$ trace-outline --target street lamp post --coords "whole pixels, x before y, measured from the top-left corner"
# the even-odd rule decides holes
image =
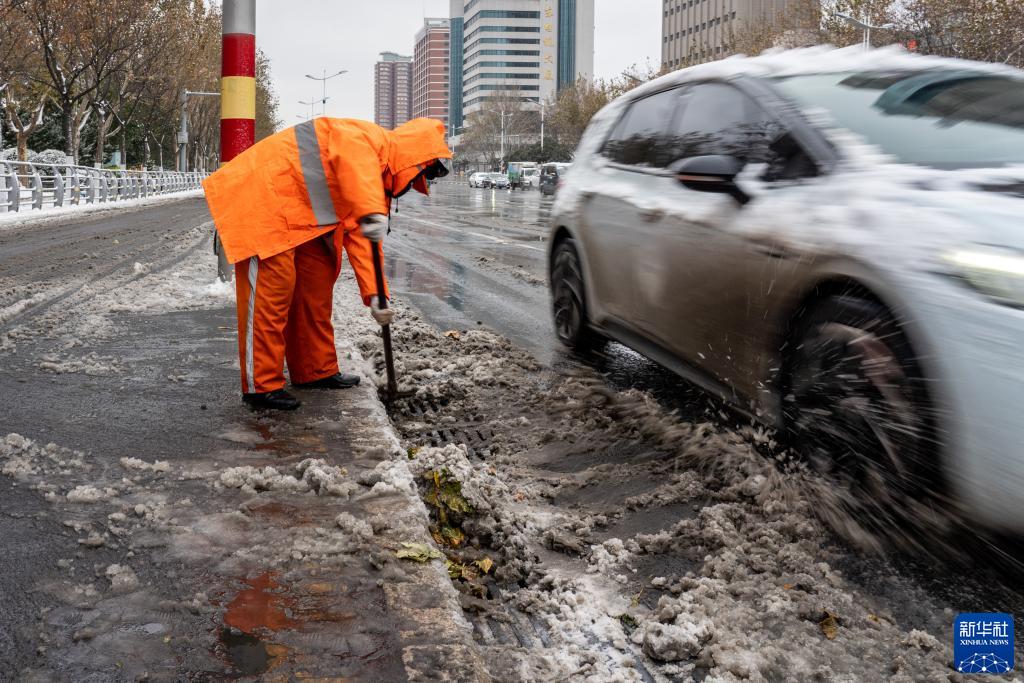
[[[186,90],[182,92],[181,101],[180,127],[177,140],[178,144],[178,170],[183,172],[187,170],[188,163],[187,156],[187,146],[189,137],[187,103],[189,97],[220,97],[222,93],[190,91]]]
[[[835,16],[839,17],[854,26],[860,28],[864,31],[863,38],[863,44],[866,52],[871,49],[871,30],[889,30],[895,28],[895,24],[887,23],[879,26],[875,26],[868,23],[868,18],[865,12],[863,21],[846,14],[836,12]]]
[[[545,143],[545,121],[546,103],[542,101],[538,104],[540,104],[541,115],[540,140],[540,149],[543,154]]]
[[[310,74],[306,74],[306,77],[313,80],[321,81],[323,88],[321,103],[323,104],[323,115],[326,116],[326,103],[327,99],[326,92],[326,85],[327,81],[337,76],[347,73],[347,70],[341,70],[329,76],[326,73],[326,69],[324,69],[321,77],[314,76]]]
[[[321,99],[314,99],[308,102],[304,101],[299,101],[299,104],[311,107],[310,110],[309,116],[307,120],[315,117],[313,106],[318,103],[323,103],[325,110],[325,104],[328,97],[325,97]]]
[[[506,135],[505,131],[506,129],[505,122],[506,116],[510,118],[514,116],[514,112],[505,113],[504,109],[500,109],[501,120],[500,131],[500,163],[504,163],[505,153],[505,145]]]

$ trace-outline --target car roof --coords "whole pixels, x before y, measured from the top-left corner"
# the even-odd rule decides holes
[[[745,76],[768,78],[850,72],[893,71],[919,71],[937,69],[971,70],[985,74],[1024,79],[1024,72],[1009,65],[913,54],[896,45],[865,51],[862,44],[844,48],[821,46],[789,50],[769,50],[756,57],[735,56],[678,70],[648,82],[632,90],[624,99],[634,99],[672,86],[700,80],[723,79]]]

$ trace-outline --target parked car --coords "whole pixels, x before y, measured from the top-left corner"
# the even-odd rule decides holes
[[[469,175],[469,186],[475,188],[484,187],[484,182],[487,178],[488,174],[483,172],[477,172]]]
[[[608,337],[628,345],[782,432],[808,462],[861,500],[927,502],[932,510],[950,510],[949,495],[975,520],[1004,531],[1024,530],[1024,258],[1024,72],[1005,66],[926,58],[897,52],[811,49],[685,68],[636,89],[603,109],[590,124],[553,208],[549,261],[556,335],[567,346],[582,350]]]
[[[567,163],[554,162],[542,165],[539,180],[539,189],[543,195],[554,195],[559,187],[562,178],[571,165]]]

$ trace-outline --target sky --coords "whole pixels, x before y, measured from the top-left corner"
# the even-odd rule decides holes
[[[331,74],[346,68],[349,72],[327,81],[327,115],[373,120],[373,67],[381,51],[390,51],[412,55],[415,35],[425,17],[448,17],[449,0],[257,0],[257,44],[271,60],[274,85],[280,100],[279,116],[284,125],[292,125],[309,116],[310,107],[299,103],[320,99],[323,93],[321,83],[306,78],[305,74]],[[594,0],[596,4],[595,71],[598,78],[613,77],[635,64],[642,67],[648,62],[657,69],[660,60],[661,0]],[[321,105],[316,104],[316,114],[322,111]]]

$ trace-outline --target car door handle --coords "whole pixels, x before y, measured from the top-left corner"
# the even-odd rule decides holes
[[[657,222],[663,219],[665,215],[664,211],[660,209],[651,209],[642,211],[639,214],[642,220],[649,223]]]
[[[788,259],[794,257],[794,253],[782,245],[769,243],[755,243],[753,248],[757,253],[762,254],[774,259]]]
[[[581,198],[585,201],[588,201],[594,197],[595,193],[591,191],[581,191],[580,194]]]

